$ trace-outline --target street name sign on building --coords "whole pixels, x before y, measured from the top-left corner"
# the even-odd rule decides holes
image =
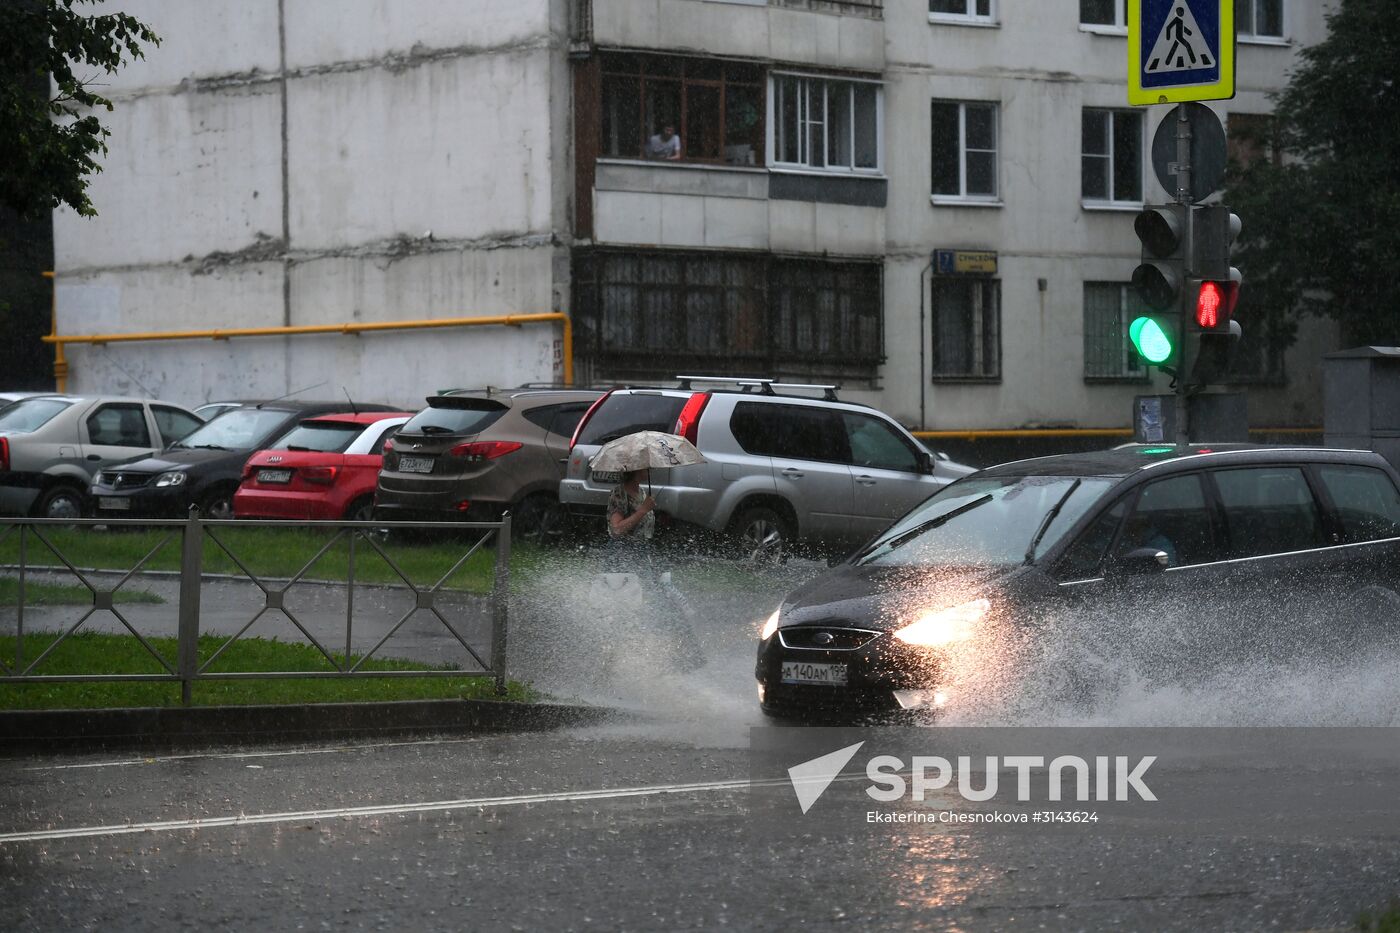
[[[1234,0],[1128,0],[1128,101],[1132,106],[1234,98],[1235,94],[1235,44]]]
[[[940,249],[934,253],[934,266],[936,274],[944,276],[953,275],[995,275],[997,271],[997,252],[987,251]]]

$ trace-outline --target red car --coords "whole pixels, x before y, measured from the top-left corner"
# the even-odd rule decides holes
[[[400,412],[369,412],[322,415],[304,420],[266,449],[253,454],[244,466],[240,487],[233,497],[234,516],[238,518],[346,520],[369,520],[372,516],[374,495],[385,441],[413,415]]]

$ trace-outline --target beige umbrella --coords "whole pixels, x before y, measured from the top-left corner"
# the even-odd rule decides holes
[[[640,431],[612,440],[602,446],[589,465],[593,471],[618,473],[651,468],[666,468],[707,462],[691,442],[680,436],[656,431]]]

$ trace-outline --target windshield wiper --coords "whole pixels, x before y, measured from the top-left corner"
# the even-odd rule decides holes
[[[1035,550],[1053,521],[1058,515],[1067,501],[1082,483],[1082,479],[1076,479],[1065,493],[1047,513],[1038,528],[1029,545],[1025,554],[1025,563],[1029,566],[1033,561]]]
[[[291,445],[285,448],[286,450],[291,451],[310,452],[316,449],[314,448],[303,446]]]
[[[422,434],[427,435],[452,434],[456,432],[451,429],[434,425],[424,425],[419,428]]]
[[[937,517],[928,520],[882,543],[878,546],[886,551],[891,551],[931,530],[935,529],[963,514],[992,500],[992,494],[984,495]],[[872,549],[859,557],[862,559],[874,553],[876,549]]]
[[[202,449],[221,450],[225,451],[230,450],[230,448],[216,444],[200,444],[198,445],[192,445],[189,449]]]

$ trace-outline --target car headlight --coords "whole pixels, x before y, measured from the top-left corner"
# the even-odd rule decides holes
[[[187,477],[186,473],[182,471],[173,471],[163,473],[157,476],[154,485],[157,487],[170,487],[183,485],[186,481]]]
[[[781,608],[773,612],[764,623],[760,633],[760,641],[766,641],[774,635],[778,628]]]
[[[986,599],[977,599],[947,608],[928,612],[909,624],[893,633],[894,637],[908,644],[926,647],[937,647],[966,640],[975,634],[977,625],[983,620],[990,609],[990,602]]]

